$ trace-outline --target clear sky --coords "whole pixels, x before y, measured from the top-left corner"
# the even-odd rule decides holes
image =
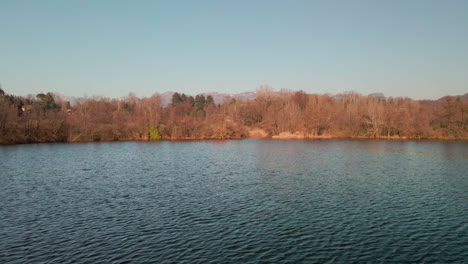
[[[233,93],[255,90],[259,85],[267,84],[276,89],[286,88],[314,93],[336,93],[353,90],[363,94],[381,92],[388,96],[406,96],[418,99],[434,99],[448,94],[455,95],[468,93],[468,0],[428,0],[378,1],[374,0],[310,1],[251,1],[142,1],[92,0],[88,1],[44,0],[0,0],[0,82],[7,93],[23,95],[49,91],[71,96],[98,95],[118,98],[133,92],[140,96],[148,96],[156,92],[178,91],[190,94],[213,91]]]

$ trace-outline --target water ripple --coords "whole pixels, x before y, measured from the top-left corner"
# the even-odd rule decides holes
[[[14,146],[0,148],[0,167],[5,168],[0,175],[0,263],[228,263],[464,263],[468,258],[468,181],[466,159],[467,143],[433,142],[416,143],[392,141],[286,141],[247,140],[218,144],[203,142],[154,143],[135,142]],[[20,163],[18,156],[29,161]]]

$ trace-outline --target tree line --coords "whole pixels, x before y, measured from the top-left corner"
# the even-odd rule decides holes
[[[238,139],[252,137],[280,137],[313,138],[330,137],[353,138],[400,138],[423,139],[468,139],[468,102],[459,97],[447,97],[441,102],[417,100],[400,97],[385,97],[381,95],[364,96],[354,92],[347,92],[337,95],[309,94],[302,91],[285,91],[275,92],[271,88],[263,86],[257,90],[256,98],[249,101],[239,101],[227,98],[224,103],[216,104],[211,96],[198,95],[194,97],[175,92],[170,105],[163,107],[159,94],[148,97],[139,98],[131,94],[121,99],[98,97],[75,99],[72,104],[59,96],[49,93],[23,97],[7,94],[0,87],[0,143],[4,144],[46,142],[72,142],[95,141],[180,139]]]

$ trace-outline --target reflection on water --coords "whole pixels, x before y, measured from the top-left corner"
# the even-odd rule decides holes
[[[355,143],[353,144],[348,144],[341,146],[346,149],[359,151],[388,152],[395,152],[409,154],[436,155],[443,155],[448,158],[453,157],[459,157],[468,158],[468,154],[466,150],[466,142],[454,141],[423,141],[389,140],[351,140],[347,143]],[[365,144],[359,144],[359,142],[365,142]]]
[[[103,262],[206,263],[275,263],[280,262],[303,263],[405,263],[463,263],[468,257],[468,209],[467,143],[459,142],[344,140],[300,140],[282,141],[253,139],[237,141],[129,142],[107,143],[52,144],[10,146],[0,147],[0,201],[0,263],[51,262]]]

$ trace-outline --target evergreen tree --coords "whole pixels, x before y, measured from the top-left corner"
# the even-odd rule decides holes
[[[206,105],[214,104],[214,100],[212,96],[210,95],[208,95],[206,99]]]
[[[189,96],[187,100],[188,103],[193,107],[195,104],[195,100],[193,96]]]
[[[197,95],[195,98],[195,106],[198,110],[202,110],[205,106],[206,104],[206,100],[204,95]]]
[[[36,96],[40,101],[40,103],[42,106],[44,110],[49,110],[58,108],[58,106],[55,102],[53,95],[50,92],[46,94],[41,93]]]
[[[183,93],[180,95],[181,103],[187,102],[187,95]]]
[[[177,92],[173,94],[172,99],[172,106],[175,106],[181,103],[182,103],[182,99],[179,93],[178,94]]]

